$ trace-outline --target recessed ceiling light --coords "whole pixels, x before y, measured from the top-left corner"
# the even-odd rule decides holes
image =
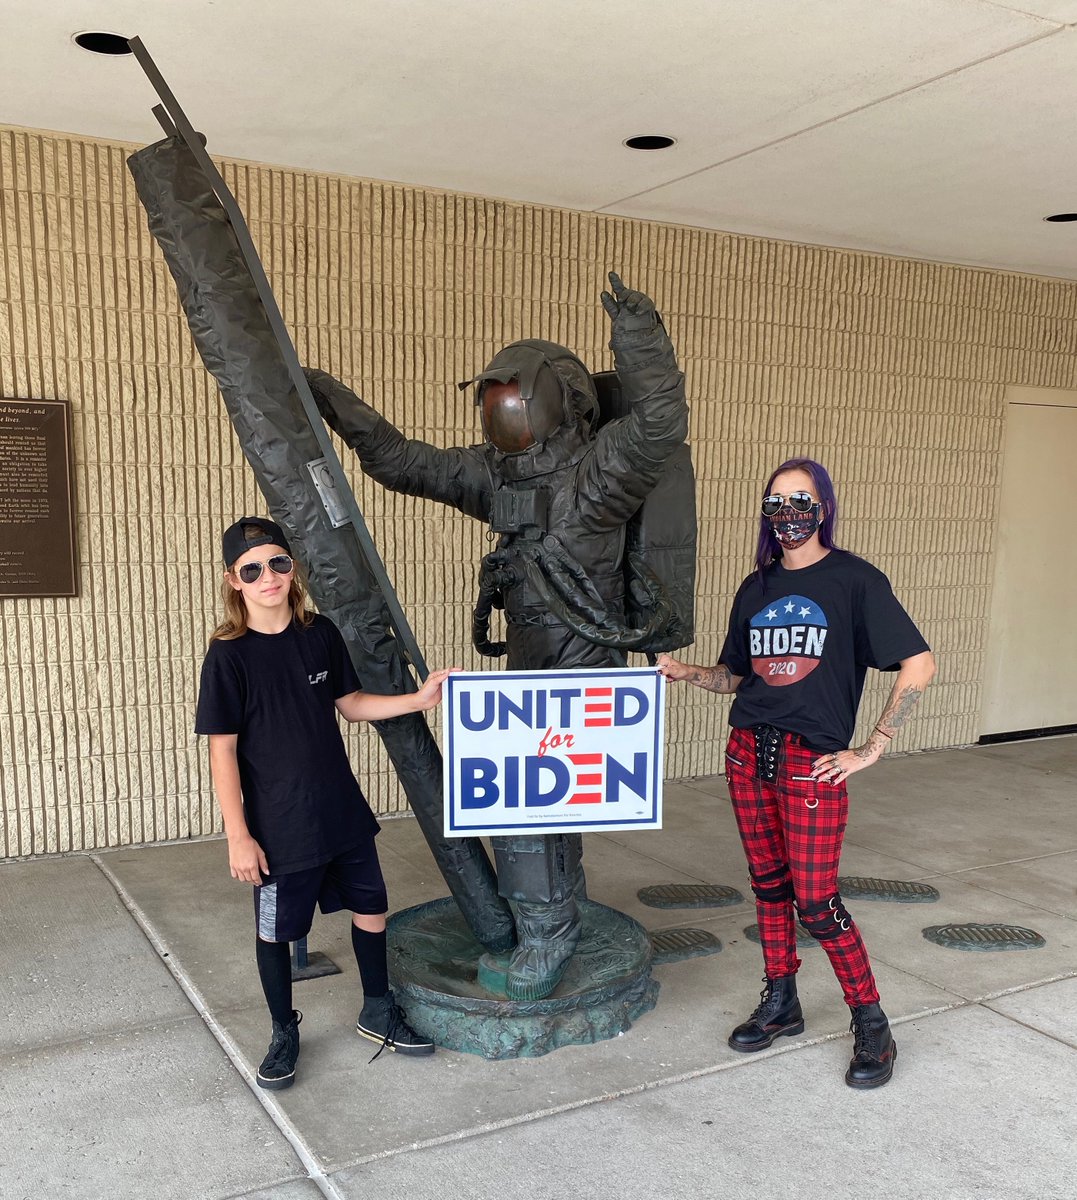
[[[639,135],[628,138],[623,143],[626,147],[637,150],[658,150],[667,148],[675,144],[675,138],[663,135]]]
[[[114,33],[97,31],[87,31],[73,35],[73,41],[82,48],[93,53],[109,56],[127,55],[132,53],[127,38]]]
[[[1047,222],[1056,223],[1077,222],[1077,213],[1060,213],[1044,217],[1043,220]]]

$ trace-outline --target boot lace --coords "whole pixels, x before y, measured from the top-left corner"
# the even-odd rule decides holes
[[[756,1020],[763,1015],[769,1015],[769,1011],[774,1005],[773,983],[769,978],[765,977],[763,979],[764,986],[760,993],[760,1002],[753,1011],[748,1021]]]
[[[872,1059],[879,1059],[878,1032],[877,1028],[865,1019],[864,1014],[858,1010],[854,1010],[850,1025],[850,1030],[854,1036],[854,1057],[865,1056]]]

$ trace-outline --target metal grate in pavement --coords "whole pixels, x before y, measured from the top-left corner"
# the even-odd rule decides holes
[[[921,930],[924,938],[943,947],[966,951],[1002,951],[1036,949],[1046,945],[1046,939],[1035,931],[1027,928],[997,923],[979,923],[971,922],[930,926]]]
[[[844,899],[857,899],[887,901],[901,903],[933,903],[939,899],[940,893],[936,888],[930,885],[911,881],[864,877],[839,877],[838,882],[839,890]]]
[[[698,884],[662,884],[642,888],[637,893],[640,901],[647,906],[666,909],[673,908],[695,908],[722,907],[743,903],[745,897],[735,888],[724,885]]]
[[[655,964],[668,963],[718,953],[722,948],[721,940],[707,930],[684,927],[650,932],[649,936],[652,944]]]

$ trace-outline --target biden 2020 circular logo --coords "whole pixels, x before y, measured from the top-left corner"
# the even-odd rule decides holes
[[[799,595],[788,595],[766,606],[751,618],[749,625],[750,651],[754,672],[771,686],[786,686],[802,680],[818,666],[827,634],[827,621],[824,613],[815,602]]]

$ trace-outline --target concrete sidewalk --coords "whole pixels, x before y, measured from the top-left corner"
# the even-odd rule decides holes
[[[0,1042],[0,1191],[5,1200],[50,1198],[401,1197],[409,1200],[690,1197],[967,1198],[1077,1198],[1077,736],[1002,746],[893,757],[856,778],[842,874],[929,881],[942,893],[934,905],[849,901],[867,941],[901,1052],[892,1083],[876,1092],[854,1093],[841,1080],[851,1051],[847,1011],[822,951],[808,946],[800,978],[807,1032],[752,1057],[729,1051],[725,1037],[755,1004],[762,970],[759,948],[744,936],[753,907],[661,911],[639,904],[637,889],[655,883],[721,882],[752,895],[721,777],[668,785],[664,832],[587,835],[589,892],[654,929],[689,926],[711,930],[723,942],[720,954],[657,967],[659,1005],[620,1039],[500,1064],[445,1051],[426,1061],[385,1054],[370,1065],[371,1046],[353,1033],[360,990],[345,917],[318,918],[309,942],[341,965],[342,974],[296,984],[303,1046],[295,1088],[265,1093],[251,1083],[268,1041],[268,1022],[255,971],[249,888],[231,881],[221,840],[0,864],[0,959],[6,981]],[[385,821],[379,844],[394,910],[446,894],[414,821]],[[998,921],[1033,928],[1048,940],[1037,950],[970,953],[939,948],[921,937],[922,927],[952,921]]]

